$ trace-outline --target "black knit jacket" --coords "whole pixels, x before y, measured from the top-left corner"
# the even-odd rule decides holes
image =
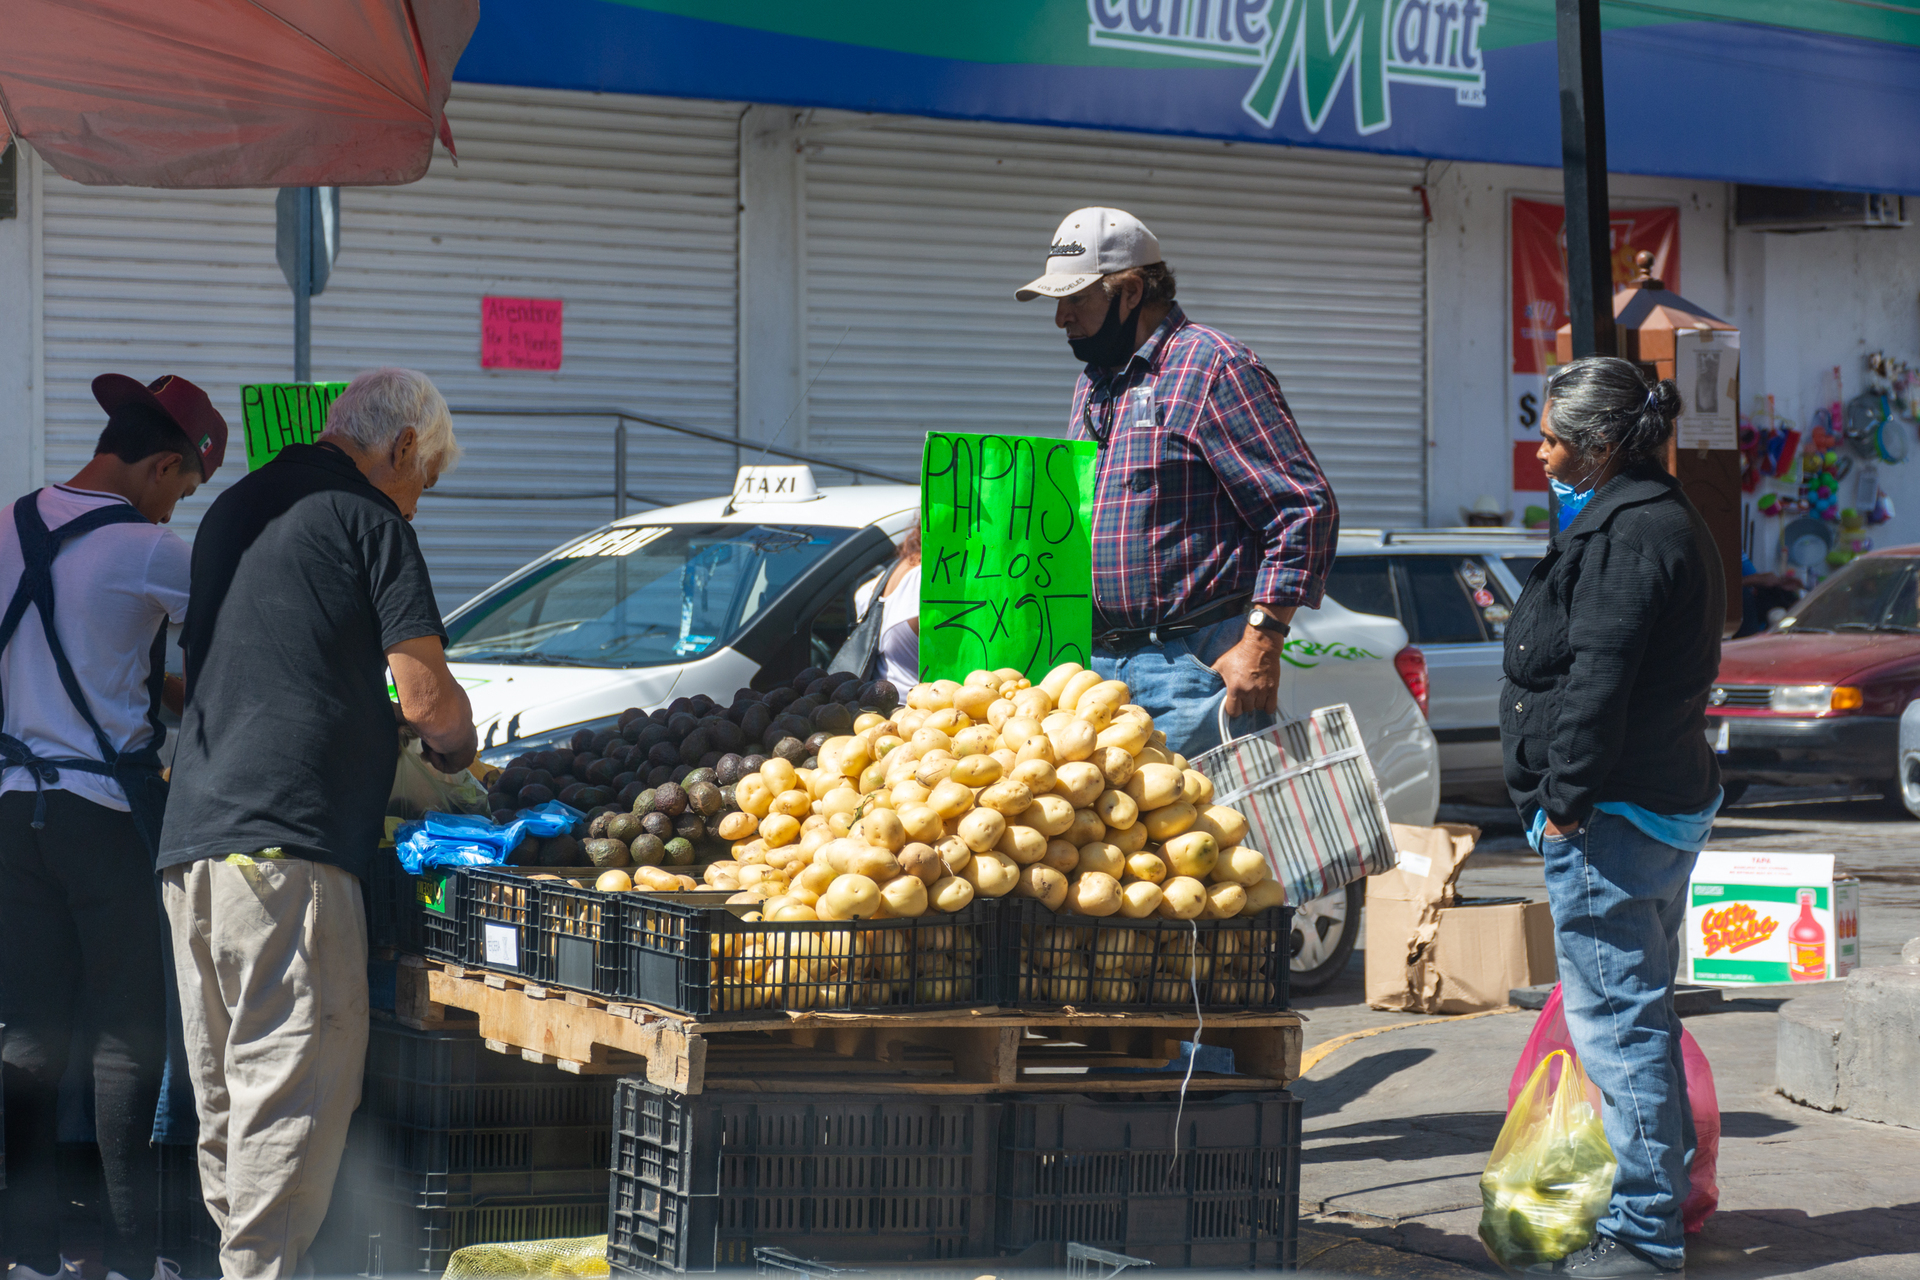
[[[1561,828],[1584,822],[1599,801],[1625,801],[1662,814],[1691,814],[1711,803],[1720,785],[1718,764],[1705,736],[1705,708],[1718,668],[1726,594],[1717,548],[1703,520],[1672,477],[1650,465],[1623,472],[1602,486],[1567,529],[1556,533],[1528,580],[1507,627],[1500,718],[1505,779],[1514,803],[1527,822],[1540,807]]]

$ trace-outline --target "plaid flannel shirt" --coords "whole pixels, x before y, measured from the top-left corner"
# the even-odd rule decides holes
[[[1291,415],[1276,379],[1249,348],[1219,331],[1192,323],[1177,304],[1149,339],[1118,372],[1087,367],[1076,386],[1069,434],[1099,443],[1092,521],[1093,579],[1097,632],[1107,627],[1138,629],[1169,622],[1238,594],[1272,606],[1319,606],[1339,527],[1335,497]]]

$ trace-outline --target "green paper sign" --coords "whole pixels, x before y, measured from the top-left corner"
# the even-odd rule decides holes
[[[1090,663],[1093,616],[1090,526],[1096,454],[1094,443],[1025,436],[928,433],[922,464],[922,567],[919,650],[922,679],[962,679],[974,669],[1016,668],[1036,683],[1060,662]]]
[[[324,430],[329,407],[348,386],[345,382],[245,384],[241,387],[245,445],[249,471],[257,470],[271,460],[289,443],[312,443]]]

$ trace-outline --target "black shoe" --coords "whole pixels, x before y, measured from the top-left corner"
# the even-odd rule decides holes
[[[1596,1234],[1592,1243],[1570,1255],[1563,1262],[1559,1273],[1568,1277],[1578,1277],[1582,1280],[1613,1280],[1618,1277],[1656,1276],[1684,1280],[1684,1267],[1669,1270],[1654,1263],[1630,1247],[1604,1235]]]

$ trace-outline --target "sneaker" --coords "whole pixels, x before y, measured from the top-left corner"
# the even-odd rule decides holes
[[[156,1258],[155,1267],[151,1280],[183,1280],[177,1263],[165,1258]],[[128,1280],[120,1272],[110,1270],[107,1274],[107,1280]]]
[[[1619,1277],[1653,1276],[1684,1280],[1684,1267],[1669,1270],[1654,1263],[1630,1247],[1607,1236],[1596,1234],[1593,1242],[1565,1259],[1560,1269],[1561,1275],[1589,1280],[1612,1280]]]

